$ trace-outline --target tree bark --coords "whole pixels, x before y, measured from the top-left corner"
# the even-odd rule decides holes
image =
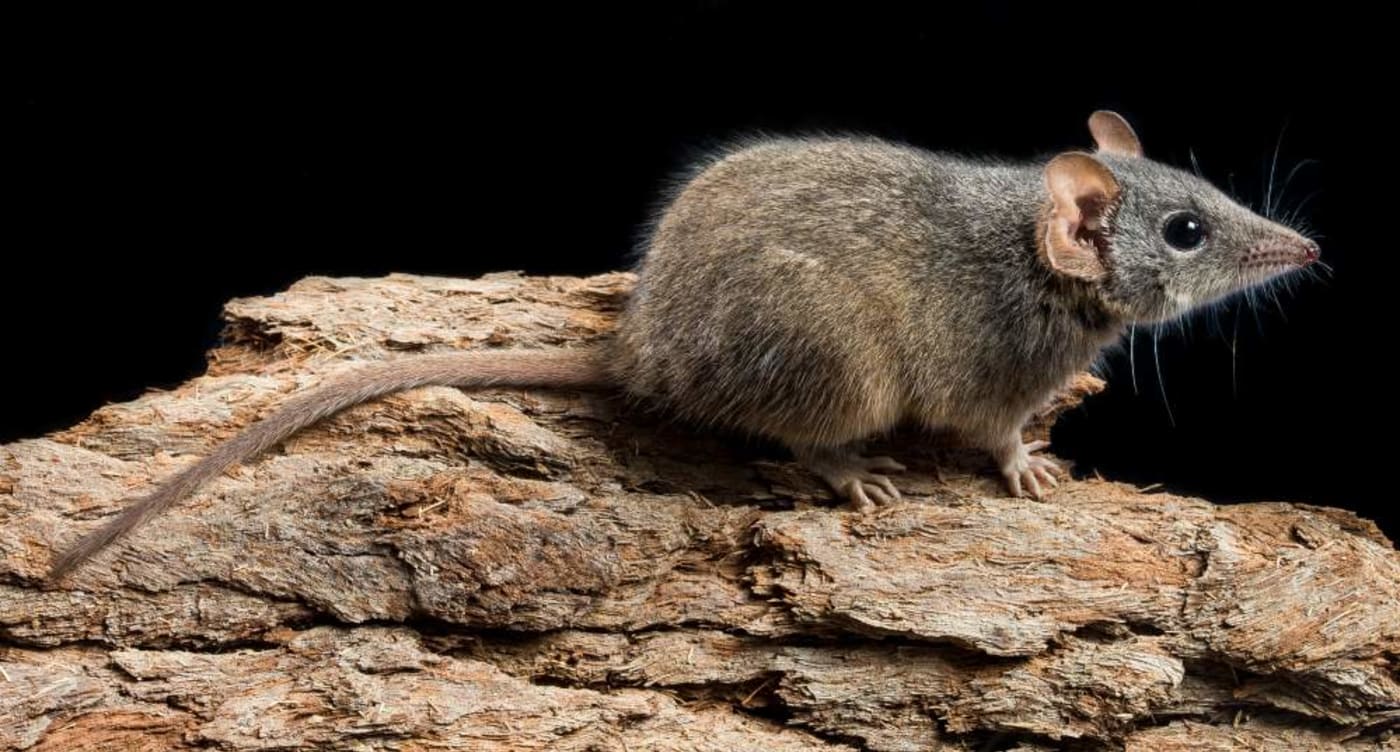
[[[102,408],[77,427],[0,449],[0,750],[144,749],[1035,750],[1397,749],[1391,729],[1400,719],[1400,556],[1373,524],[1344,511],[1274,502],[1225,506],[1092,478],[1065,483],[1046,503],[1006,498],[986,459],[941,437],[902,433],[880,444],[911,468],[898,479],[907,501],[863,516],[835,503],[820,482],[763,441],[693,429],[604,393],[425,388],[359,406],[303,432],[275,451],[218,479],[51,590],[41,582],[52,557],[122,505],[286,399],[360,362],[422,351],[574,345],[605,336],[633,281],[628,274],[580,279],[494,275],[470,281],[396,275],[379,280],[307,278],[279,296],[230,302],[225,343],[211,354],[208,373],[173,390]],[[1032,434],[1102,383],[1084,374],[1045,413]]]

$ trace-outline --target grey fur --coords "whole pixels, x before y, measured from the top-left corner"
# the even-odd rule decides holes
[[[690,176],[652,225],[637,286],[616,332],[603,350],[488,366],[482,358],[442,361],[426,371],[417,358],[382,365],[362,377],[298,398],[118,517],[59,560],[53,576],[60,575],[228,466],[248,459],[325,414],[391,391],[427,384],[483,385],[488,383],[612,387],[699,424],[727,427],[780,440],[859,508],[899,498],[891,481],[873,471],[902,469],[892,459],[859,457],[854,444],[906,421],[957,432],[994,455],[1013,493],[1038,495],[1055,482],[1053,462],[1031,454],[1042,445],[1022,445],[1020,431],[1027,418],[1133,322],[1165,319],[1316,259],[1316,246],[1291,230],[1250,213],[1198,177],[1133,155],[1137,137],[1115,114],[1099,113],[1099,127],[1116,146],[1096,156],[1122,189],[1092,239],[1106,274],[1089,282],[1047,264],[1044,225],[1050,205],[1044,163],[1008,164],[971,160],[868,138],[763,139],[719,155]],[[1200,213],[1212,230],[1203,248],[1188,252],[1172,249],[1161,236],[1164,219],[1185,208]]]
[[[1023,466],[1050,467],[1026,456],[1018,435],[1026,419],[1133,321],[1156,321],[1174,316],[1316,258],[1316,246],[1291,230],[1251,213],[1196,176],[1143,158],[1113,153],[1097,155],[1122,187],[1100,253],[1109,273],[1092,283],[1051,270],[1041,254],[1040,224],[1048,203],[1041,163],[1015,165],[970,160],[868,138],[768,139],[734,149],[691,179],[655,224],[631,304],[625,314],[611,362],[615,380],[634,396],[673,409],[686,418],[768,436],[788,444],[845,494],[866,503],[862,490],[883,496],[848,445],[907,421],[954,430],[994,454],[1015,492],[1024,482],[1037,497],[1050,476]],[[1197,211],[1212,230],[1203,248],[1187,252],[1172,249],[1161,236],[1165,218],[1186,209]],[[832,469],[828,457],[846,458]]]

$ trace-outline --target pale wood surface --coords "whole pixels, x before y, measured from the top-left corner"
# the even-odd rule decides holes
[[[349,410],[217,481],[79,572],[59,591],[39,587],[50,557],[121,504],[285,399],[362,360],[457,348],[574,345],[606,334],[633,278],[620,273],[590,278],[306,279],[279,296],[230,302],[226,344],[211,354],[210,372],[174,390],[103,408],[70,430],[0,448],[0,750],[138,749],[1039,750],[1396,749],[1385,730],[1400,721],[1400,555],[1372,524],[1340,510],[1265,503],[1225,507],[1094,479],[1068,483],[1046,503],[1005,498],[984,457],[911,432],[881,443],[911,470],[898,480],[907,502],[863,517],[834,504],[820,483],[765,443],[695,430],[602,394],[426,388]],[[1086,374],[1056,406],[1060,410],[1101,385]]]

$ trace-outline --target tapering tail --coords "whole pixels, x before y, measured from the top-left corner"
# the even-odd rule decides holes
[[[513,386],[567,388],[606,388],[610,383],[601,348],[483,351],[421,356],[376,363],[312,391],[293,397],[283,406],[213,450],[208,456],[176,474],[153,492],[133,502],[115,518],[89,534],[56,560],[49,572],[49,581],[56,581],[123,536],[152,519],[215,476],[262,453],[302,429],[344,409],[389,394],[430,385],[466,387]]]

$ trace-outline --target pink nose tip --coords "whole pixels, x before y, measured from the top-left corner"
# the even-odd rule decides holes
[[[1320,249],[1317,243],[1309,240],[1305,242],[1302,248],[1302,264],[1305,266],[1317,261],[1320,257]]]

